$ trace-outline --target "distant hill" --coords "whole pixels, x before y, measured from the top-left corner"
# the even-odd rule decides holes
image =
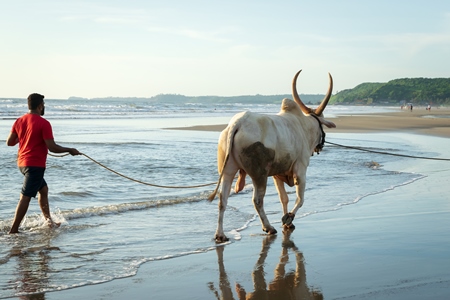
[[[282,98],[288,98],[292,99],[292,96],[288,94],[282,95],[258,95],[232,96],[228,97],[222,96],[187,96],[176,94],[160,94],[149,98],[123,97],[89,98],[91,99],[76,97],[71,97],[67,100],[101,100],[118,101],[122,100],[145,101],[159,103],[240,103],[247,104],[251,103],[266,104],[281,104]],[[324,94],[301,94],[300,96],[303,102],[307,104],[317,104],[324,98]]]
[[[411,102],[415,105],[435,105],[450,106],[450,78],[404,78],[392,80],[386,83],[362,83],[352,89],[343,90],[332,96],[330,100],[330,104],[339,105],[382,105],[380,106],[392,105],[396,106]],[[232,96],[227,97],[223,96],[188,96],[177,94],[160,94],[149,98],[143,97],[113,97],[93,98],[69,97],[68,100],[76,101],[79,100],[94,100],[117,101],[129,100],[132,101],[145,101],[157,103],[238,103],[249,104],[253,103],[258,104],[280,104],[283,98],[292,98],[291,94],[273,95],[254,95]],[[310,105],[318,104],[324,98],[324,94],[299,94],[305,104]]]
[[[386,83],[363,83],[352,89],[343,90],[332,96],[329,104],[358,105],[399,105],[405,103],[412,103],[416,105],[426,105],[428,104],[450,106],[450,78],[405,78],[392,80]]]

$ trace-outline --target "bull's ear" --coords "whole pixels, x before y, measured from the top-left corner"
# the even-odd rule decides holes
[[[329,128],[336,128],[336,125],[332,122],[327,120],[322,117],[318,117],[318,118],[321,123],[322,124]]]

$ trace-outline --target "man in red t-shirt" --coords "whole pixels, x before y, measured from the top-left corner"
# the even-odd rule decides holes
[[[48,150],[55,153],[61,153],[68,152],[72,155],[78,155],[82,154],[76,149],[63,147],[55,143],[53,136],[51,124],[46,119],[42,118],[45,110],[44,96],[36,93],[28,96],[28,104],[29,112],[16,120],[8,137],[6,142],[8,146],[14,146],[19,143],[18,158],[17,163],[20,171],[24,176],[24,180],[19,202],[17,206],[13,223],[9,233],[18,233],[20,224],[27,212],[31,198],[36,196],[39,193],[38,201],[43,214],[48,223],[49,227],[58,227],[61,223],[56,223],[51,219],[48,201],[48,188],[44,176],[46,165],[46,161]]]

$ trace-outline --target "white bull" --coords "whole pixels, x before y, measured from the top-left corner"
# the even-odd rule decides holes
[[[325,134],[322,128],[322,124],[330,128],[337,126],[333,123],[324,119],[322,114],[328,102],[332,92],[333,82],[329,73],[329,87],[327,93],[318,108],[314,110],[307,107],[301,100],[297,92],[296,83],[300,71],[293,77],[292,88],[292,94],[295,101],[288,99],[283,99],[280,112],[276,115],[265,115],[249,112],[238,113],[231,119],[227,127],[221,133],[218,145],[218,161],[219,181],[215,190],[210,196],[208,200],[213,201],[221,183],[222,187],[219,197],[219,208],[218,225],[215,236],[216,242],[223,242],[228,240],[223,231],[223,218],[234,177],[239,170],[239,176],[235,188],[236,193],[241,191],[245,184],[245,178],[247,174],[251,177],[254,189],[253,194],[253,202],[262,224],[262,229],[269,234],[276,234],[276,230],[269,222],[264,210],[263,203],[266,190],[268,176],[272,176],[279,195],[283,210],[283,227],[291,229],[295,228],[292,222],[297,211],[303,205],[306,179],[306,172],[310,159],[315,150],[318,153],[322,148]],[[291,186],[296,185],[297,198],[293,209],[288,213],[288,197],[284,186],[284,182]]]

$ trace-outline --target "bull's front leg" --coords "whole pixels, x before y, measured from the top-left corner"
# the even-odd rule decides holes
[[[285,189],[284,182],[281,180],[274,176],[273,178],[275,186],[278,192],[280,201],[282,206],[283,212],[283,213],[285,216],[288,212],[287,208],[289,199]]]
[[[253,181],[254,186],[253,199],[254,206],[260,218],[260,219],[262,226],[263,231],[267,232],[269,234],[275,234],[277,233],[276,229],[272,226],[271,226],[269,221],[265,213],[264,206],[264,198],[266,190],[266,184],[258,185]],[[266,183],[267,183],[267,177],[265,182]]]
[[[307,174],[303,174],[300,176],[296,175],[295,180],[297,198],[294,206],[292,210],[284,215],[282,219],[283,225],[285,228],[290,229],[295,229],[295,225],[293,224],[292,223],[299,208],[301,208],[304,202],[304,194],[306,182],[305,175]]]

